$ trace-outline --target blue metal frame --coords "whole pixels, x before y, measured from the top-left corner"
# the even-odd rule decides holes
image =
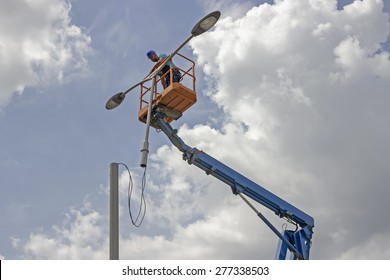
[[[310,250],[314,224],[314,219],[310,216],[295,207],[244,176],[212,157],[204,152],[189,146],[177,135],[177,131],[164,121],[165,114],[159,112],[158,107],[154,109],[153,115],[155,124],[167,135],[170,140],[183,154],[183,159],[190,164],[192,164],[205,171],[207,175],[211,175],[230,186],[232,190],[233,194],[244,194],[271,210],[277,215],[295,223],[301,229],[295,231],[285,230],[281,235],[261,213],[256,211],[258,215],[274,232],[280,238],[276,258],[279,259],[286,259],[288,248],[294,255],[294,259],[309,259]]]

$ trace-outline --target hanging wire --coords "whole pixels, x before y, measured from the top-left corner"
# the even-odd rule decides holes
[[[295,228],[294,232],[297,232],[299,228],[298,224],[299,223],[295,222],[289,218],[285,217],[283,217],[284,220],[291,224],[295,226]],[[287,229],[287,224],[285,223],[286,224],[282,224],[286,226]]]
[[[128,209],[130,218],[133,225],[137,227],[140,227],[145,217],[146,211],[145,189],[146,187],[146,168],[145,166],[144,170],[141,183],[141,194],[140,203],[137,216],[134,220],[134,216],[132,212],[131,205],[131,203],[134,185],[130,170],[129,169],[126,164],[120,163],[119,164],[124,166],[126,168],[129,175],[128,196]]]

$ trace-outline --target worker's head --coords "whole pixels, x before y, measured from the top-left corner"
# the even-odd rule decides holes
[[[147,57],[154,62],[156,62],[160,59],[159,58],[156,53],[155,51],[151,50],[147,52]]]

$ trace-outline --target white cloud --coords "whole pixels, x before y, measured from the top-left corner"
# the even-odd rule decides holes
[[[5,0],[0,3],[0,80],[0,106],[4,107],[9,103],[14,93],[22,93],[26,87],[41,86],[56,82],[62,82],[74,73],[86,67],[86,56],[90,50],[90,38],[84,34],[80,28],[72,24],[69,12],[71,7],[69,3],[63,0],[17,1]]]
[[[198,2],[202,5],[203,5],[205,11],[209,12],[217,10],[221,11],[224,16],[230,16],[234,18],[237,18],[243,16],[249,10],[253,7],[255,1],[251,0],[245,0],[237,2],[238,1],[230,0],[215,0],[213,1],[201,0],[196,1]]]
[[[360,237],[369,238],[375,233],[368,230],[360,230],[359,218],[381,221],[385,219],[386,203],[380,198],[389,195],[384,186],[389,177],[384,170],[390,168],[385,155],[390,153],[387,143],[390,139],[390,132],[386,124],[389,114],[385,106],[389,101],[390,71],[389,54],[380,48],[380,43],[385,41],[389,35],[388,15],[382,12],[383,1],[357,1],[337,12],[335,1],[276,1],[276,5],[267,5],[254,8],[239,20],[224,19],[218,24],[218,28],[193,42],[192,47],[216,87],[208,89],[208,95],[226,112],[225,127],[242,125],[245,129],[241,134],[237,131],[224,134],[223,138],[234,139],[233,143],[223,142],[216,138],[203,148],[211,153],[222,146],[226,157],[233,152],[240,169],[251,173],[260,172],[252,177],[258,181],[262,180],[269,189],[275,191],[315,217],[316,221],[313,255],[318,258],[338,258],[351,247],[358,247]],[[327,252],[329,239],[325,236],[338,236],[331,239],[338,247]],[[244,151],[248,148],[257,163],[246,164],[250,155]],[[389,227],[381,226],[382,234],[388,233]],[[196,134],[196,127],[191,131]]]
[[[390,233],[387,217],[388,208],[389,154],[390,131],[388,126],[389,112],[390,63],[388,53],[380,49],[380,43],[386,41],[389,31],[388,15],[382,12],[383,1],[356,1],[340,11],[336,10],[336,1],[283,0],[273,5],[262,5],[253,8],[242,18],[222,18],[214,31],[205,34],[193,41],[192,47],[210,83],[205,92],[225,113],[218,127],[202,124],[192,127],[184,126],[179,129],[179,135],[189,144],[205,151],[314,217],[315,221],[312,254],[313,259],[388,259],[390,244],[386,238]],[[170,146],[162,146],[150,158],[147,189],[147,215],[142,227],[129,233],[123,228],[121,232],[121,258],[126,259],[269,259],[274,257],[277,239],[270,231],[238,197],[232,195],[228,187],[182,161],[180,153]],[[65,258],[105,258],[104,224],[95,229],[102,215],[92,211],[86,213],[76,211],[68,227],[58,231],[56,237],[34,234],[21,248],[37,258],[57,258],[58,254],[47,254],[48,248],[32,246],[44,240],[52,251],[66,252]],[[82,255],[75,247],[92,248],[81,236],[83,232],[92,232],[101,243]],[[283,221],[262,207],[257,207],[281,230]],[[127,181],[122,174],[122,193]],[[128,223],[122,208],[122,223]]]
[[[381,259],[388,259],[390,255],[390,250],[388,246],[382,246],[387,243],[388,234],[379,234],[373,233],[368,240],[363,240],[362,244],[356,244],[356,246],[352,246],[341,255],[341,259],[363,259],[361,260],[370,259],[374,260]]]
[[[13,238],[12,241],[13,246],[23,252],[22,258],[31,259],[107,259],[108,241],[103,223],[105,220],[100,213],[92,209],[88,201],[85,201],[83,207],[79,209],[72,208],[66,216],[62,225],[56,225],[52,227],[53,233],[51,234],[43,233],[43,231],[37,231],[30,234],[28,240],[22,240],[18,238]]]

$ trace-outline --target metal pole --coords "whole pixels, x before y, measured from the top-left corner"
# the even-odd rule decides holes
[[[109,210],[109,260],[119,260],[119,186],[118,179],[119,181],[118,163],[110,163],[110,187]]]
[[[141,161],[140,166],[142,167],[146,167],[147,165],[147,159],[149,151],[149,142],[148,142],[150,126],[153,101],[154,94],[156,91],[156,76],[153,77],[152,85],[152,89],[150,95],[150,99],[148,107],[148,111],[146,123],[146,127],[145,136],[142,149],[141,150]]]

